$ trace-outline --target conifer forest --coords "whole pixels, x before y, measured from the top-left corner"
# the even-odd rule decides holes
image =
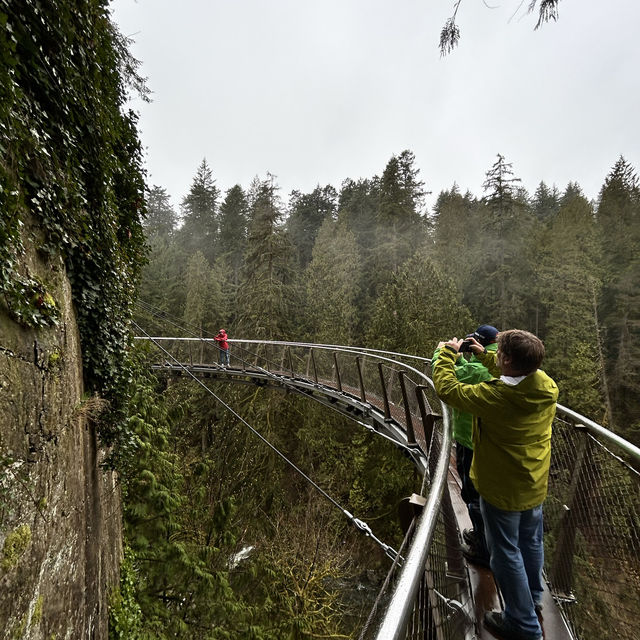
[[[440,339],[463,335],[485,321],[501,328],[522,327],[542,337],[548,350],[544,368],[560,383],[560,401],[636,443],[640,442],[638,323],[640,308],[635,289],[640,277],[637,249],[640,239],[640,191],[634,168],[621,156],[604,178],[598,200],[590,203],[575,182],[561,189],[541,183],[531,195],[521,187],[514,166],[499,154],[487,170],[483,194],[461,193],[455,185],[439,194],[433,211],[423,209],[424,184],[407,149],[389,159],[379,176],[344,180],[339,187],[318,185],[311,193],[292,192],[285,201],[271,175],[221,193],[211,169],[203,159],[177,212],[170,206],[167,191],[156,185],[149,190],[145,230],[151,252],[140,283],[136,320],[151,335],[213,336],[223,326],[231,336],[365,346],[429,357]],[[307,637],[314,630],[335,638],[357,633],[367,609],[356,595],[382,576],[384,555],[371,565],[373,551],[311,497],[299,481],[188,382],[164,390],[161,406],[178,421],[167,426],[172,453],[181,460],[180,484],[190,517],[204,510],[193,534],[199,540],[216,540],[218,563],[244,547],[253,551],[216,586],[227,605],[243,612],[226,618],[239,625],[242,617],[267,637]],[[226,388],[223,392],[305,469],[381,529],[389,540],[401,541],[392,505],[416,488],[412,470],[402,457],[340,420],[297,399]],[[140,548],[137,529],[145,520],[127,506],[131,562],[145,553],[148,535]],[[167,604],[155,601],[155,616],[167,615]],[[202,616],[224,615],[202,607]],[[143,606],[152,607],[146,592]]]
[[[119,586],[108,599],[110,639],[258,640],[357,638],[388,569],[390,559],[197,384],[152,374],[149,349],[131,339],[142,330],[152,336],[213,337],[222,326],[232,339],[283,340],[375,348],[430,358],[438,342],[470,333],[480,324],[526,329],[541,337],[546,347],[545,370],[559,383],[560,402],[640,446],[640,186],[636,170],[624,157],[614,158],[596,199],[590,201],[576,182],[561,186],[542,183],[529,193],[518,178],[518,159],[498,154],[486,170],[482,193],[463,192],[454,184],[439,193],[432,208],[424,205],[430,177],[419,173],[413,151],[399,149],[374,176],[345,176],[341,183],[284,194],[273,175],[258,176],[249,184],[221,185],[206,158],[196,167],[188,193],[170,195],[162,185],[146,184],[136,115],[125,107],[127,95],[146,91],[136,63],[100,1],[44,3],[0,0],[0,207],[1,310],[19,326],[33,331],[57,326],[60,303],[49,294],[47,282],[32,275],[26,256],[31,246],[43,260],[58,260],[68,275],[81,340],[84,383],[88,395],[104,401],[92,409],[107,469],[116,470],[122,499],[123,551]],[[404,537],[396,514],[399,501],[418,489],[422,479],[402,452],[341,416],[300,397],[250,386],[214,382],[211,387],[258,431],[352,513],[375,526],[376,536],[397,548]],[[0,440],[0,468],[13,465]],[[38,229],[26,239],[22,229]]]

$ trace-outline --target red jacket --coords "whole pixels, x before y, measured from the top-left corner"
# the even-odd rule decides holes
[[[227,335],[225,331],[221,330],[214,338],[218,343],[219,347],[223,350],[228,350],[229,346],[227,340]]]

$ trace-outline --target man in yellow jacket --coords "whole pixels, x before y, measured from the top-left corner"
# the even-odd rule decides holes
[[[512,330],[498,333],[498,348],[496,353],[489,352],[478,342],[472,339],[472,351],[495,378],[472,386],[456,380],[455,363],[462,340],[454,339],[440,344],[441,353],[433,368],[433,378],[438,395],[448,404],[478,416],[473,431],[474,452],[470,476],[480,496],[480,504],[490,556],[490,565],[504,599],[504,613],[488,612],[485,616],[485,625],[506,640],[541,640],[542,631],[536,612],[542,598],[543,536],[542,504],[546,496],[551,452],[551,426],[555,413],[558,390],[554,381],[539,368],[544,356],[544,346],[537,337],[526,331]]]

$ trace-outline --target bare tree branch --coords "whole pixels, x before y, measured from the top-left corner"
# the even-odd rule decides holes
[[[453,15],[446,22],[441,32],[439,46],[441,56],[445,56],[452,52],[458,45],[460,37],[460,30],[456,22],[456,16],[462,0],[456,0],[454,3],[454,8]],[[558,16],[558,5],[560,0],[540,0],[539,5],[539,9],[538,20],[534,28],[536,30],[543,24],[552,20],[557,22]],[[538,0],[530,0],[527,13],[533,12],[538,4]],[[521,0],[513,16],[521,9],[524,0]],[[497,7],[489,5],[486,0],[482,0],[486,7],[492,9]]]

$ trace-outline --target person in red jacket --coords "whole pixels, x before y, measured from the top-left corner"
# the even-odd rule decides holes
[[[223,366],[229,366],[230,362],[229,347],[228,341],[228,337],[225,329],[220,329],[218,333],[214,338],[217,343],[219,350],[219,363]]]

